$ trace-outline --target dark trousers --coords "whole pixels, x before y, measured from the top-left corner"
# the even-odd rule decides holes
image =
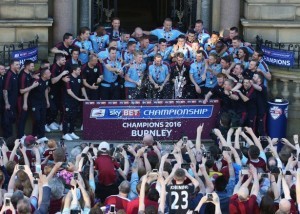
[[[51,108],[47,109],[47,116],[46,121],[48,125],[56,121],[59,112],[61,113],[60,118],[60,122],[62,121],[63,115],[63,108],[61,99],[60,95],[59,97],[56,97],[52,95],[49,96],[50,107]]]
[[[266,133],[266,113],[258,113],[257,118],[257,127],[259,136],[264,136],[268,135]]]
[[[65,102],[64,111],[63,126],[63,134],[71,133],[74,132],[75,122],[78,115],[79,109],[79,102],[77,103],[72,103],[74,104],[66,103]]]
[[[38,136],[36,137],[41,138],[45,136],[45,132],[46,116],[46,110],[47,110],[46,106],[45,106],[35,105],[37,106],[32,106],[31,110],[32,110],[33,123],[33,127],[32,134],[34,136]]]
[[[101,86],[101,99],[104,100],[119,100],[120,98],[120,88],[117,84],[117,86],[113,86],[107,87]]]
[[[9,110],[4,110],[2,123],[3,129],[3,136],[4,138],[8,138],[12,136],[13,136],[13,124],[14,124],[16,120],[16,116],[17,106],[11,106]]]
[[[100,87],[96,90],[86,88],[86,92],[89,99],[90,100],[99,100],[100,98]]]
[[[18,116],[17,131],[17,136],[18,138],[22,138],[24,135],[26,122],[27,122],[28,115],[29,113],[27,109],[27,111],[23,110],[23,107],[22,109],[19,113]]]

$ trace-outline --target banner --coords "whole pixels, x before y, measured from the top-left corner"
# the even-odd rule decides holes
[[[212,100],[204,105],[202,100],[133,100],[131,101],[103,101],[85,102],[83,112],[83,136],[84,140],[97,140],[120,141],[141,141],[145,134],[152,134],[156,140],[179,140],[183,135],[187,135],[191,139],[196,139],[196,128],[202,123],[204,123],[204,128],[202,135],[202,139],[209,139],[210,130],[215,127],[219,108],[219,100]]]
[[[24,65],[25,60],[31,60],[35,62],[37,62],[38,58],[38,48],[36,47],[32,47],[34,48],[28,48],[26,49],[13,51],[11,54],[11,58],[14,59],[16,59],[20,61],[21,66]]]
[[[267,64],[276,66],[285,67],[293,67],[294,63],[294,52],[291,51],[281,50],[269,48],[263,45],[261,45],[261,48],[264,53],[263,59]]]

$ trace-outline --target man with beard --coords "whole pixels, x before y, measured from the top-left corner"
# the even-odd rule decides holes
[[[212,89],[205,95],[205,99],[203,101],[204,104],[207,104],[208,100],[213,96],[213,98],[217,98],[222,99],[220,98],[224,95],[223,91],[224,93],[224,88],[223,88],[226,77],[223,73],[219,73],[217,76],[217,85]]]
[[[149,67],[149,80],[151,84],[152,82],[153,88],[152,92],[153,94],[153,98],[158,99],[164,99],[166,96],[167,91],[166,91],[168,87],[166,86],[169,81],[170,75],[169,66],[165,63],[163,63],[162,58],[163,57],[159,54],[156,54],[154,58],[154,62]]]
[[[56,63],[52,64],[50,69],[51,73],[51,80],[49,96],[50,108],[48,112],[47,113],[47,127],[53,130],[58,130],[60,126],[59,124],[55,122],[57,118],[59,112],[60,112],[60,116],[62,121],[63,108],[62,103],[62,90],[64,85],[63,82],[62,78],[67,75],[69,71],[64,69],[66,61],[66,59],[64,55],[59,53],[60,54],[57,54],[55,59]]]
[[[187,96],[186,87],[187,84],[190,85],[189,74],[190,67],[188,63],[186,62],[185,61],[184,54],[180,52],[178,52],[176,58],[176,62],[175,62],[170,66],[171,70],[170,81],[169,88],[167,91],[166,99],[172,99],[173,97],[176,99],[180,98],[184,98]]]
[[[17,99],[19,91],[18,82],[18,73],[20,69],[20,64],[18,60],[13,59],[10,64],[10,68],[5,75],[5,78],[3,90],[3,95],[5,103],[4,117],[3,126],[3,136],[6,138],[11,137],[13,134],[13,123],[15,122],[17,109]]]
[[[34,71],[34,62],[30,60],[26,60],[24,64],[24,69],[20,70],[18,81],[19,79],[19,86],[18,107],[18,121],[17,132],[17,136],[19,139],[23,137],[26,123],[28,115],[28,97],[31,90],[38,86],[38,82],[37,81],[33,81],[32,74]]]
[[[74,47],[72,44],[73,44],[74,38],[73,40],[73,35],[70,33],[65,33],[63,37],[63,41],[55,45],[56,46],[51,49],[51,52],[55,54],[54,60],[56,58],[56,54],[60,53],[64,55],[65,56],[67,60],[71,58],[71,52]]]
[[[204,91],[203,91],[205,84],[206,75],[205,70],[205,66],[204,51],[199,50],[196,55],[196,59],[191,65],[191,66],[189,74],[190,80],[191,81],[189,86],[188,87],[187,92],[188,90],[188,94],[187,98],[195,99],[199,98],[203,98],[204,95]]]

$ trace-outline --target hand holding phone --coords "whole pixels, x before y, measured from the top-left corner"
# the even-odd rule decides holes
[[[208,201],[213,201],[213,194],[212,193],[208,193],[206,194],[207,200]]]

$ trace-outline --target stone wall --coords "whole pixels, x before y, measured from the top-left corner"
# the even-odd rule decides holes
[[[34,39],[37,34],[39,37],[39,59],[47,58],[48,54],[48,41],[49,29],[52,25],[53,20],[48,17],[48,0],[0,0],[0,52],[4,44],[18,43],[22,41],[30,41]]]
[[[256,35],[261,35],[265,39],[276,42],[300,42],[300,37],[296,36],[300,33],[300,0],[244,0],[244,18],[240,19],[244,30],[244,36],[246,41],[254,42]]]

